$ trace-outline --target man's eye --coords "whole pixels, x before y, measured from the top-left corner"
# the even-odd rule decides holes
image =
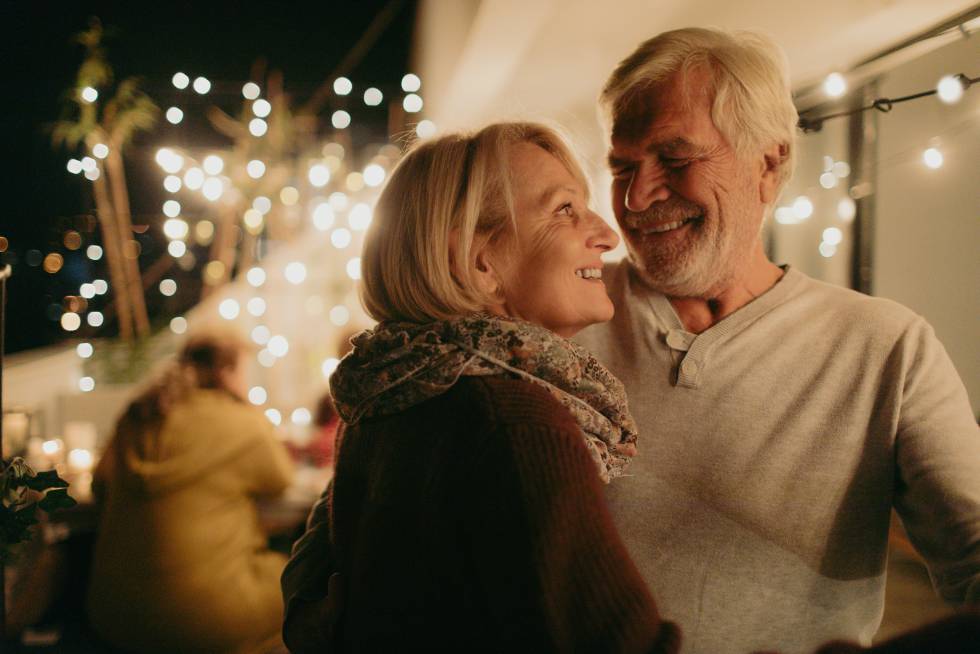
[[[574,216],[574,211],[573,207],[571,203],[564,203],[557,211],[557,213],[566,215],[570,217]]]
[[[682,158],[663,158],[662,161],[665,167],[672,169],[681,169],[687,166],[691,163],[692,159]]]

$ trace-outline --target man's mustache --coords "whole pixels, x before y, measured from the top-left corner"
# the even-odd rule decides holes
[[[624,219],[625,227],[635,229],[653,225],[674,222],[704,214],[704,209],[698,205],[683,198],[671,198],[662,202],[655,203],[645,210],[638,212],[628,211]]]

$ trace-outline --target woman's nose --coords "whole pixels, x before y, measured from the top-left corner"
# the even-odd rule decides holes
[[[670,192],[666,184],[664,172],[658,165],[655,170],[648,170],[638,169],[633,172],[624,196],[624,203],[627,210],[633,213],[640,213],[645,211],[656,202],[665,200],[669,198]]]
[[[591,233],[587,240],[587,247],[592,248],[597,248],[603,251],[608,251],[616,247],[619,242],[619,236],[606,222],[602,217],[595,213],[590,211],[591,229]]]

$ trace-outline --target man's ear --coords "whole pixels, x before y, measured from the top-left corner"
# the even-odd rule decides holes
[[[763,151],[763,169],[759,187],[760,201],[764,204],[768,205],[776,202],[779,185],[783,170],[789,158],[789,144],[783,143],[776,143]]]

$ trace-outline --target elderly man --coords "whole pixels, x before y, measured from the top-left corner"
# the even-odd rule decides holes
[[[683,627],[685,652],[811,651],[830,638],[870,641],[882,617],[889,511],[895,506],[915,546],[926,558],[939,593],[951,603],[974,602],[980,598],[980,438],[963,384],[927,322],[901,305],[816,281],[790,266],[775,266],[764,253],[759,231],[792,171],[796,119],[781,51],[762,37],[702,29],[666,32],[644,43],[614,70],[599,99],[610,131],[613,206],[631,255],[603,273],[618,312],[612,322],[591,327],[578,338],[624,380],[642,435],[630,476],[611,484],[609,498],[620,532],[664,613]]]

